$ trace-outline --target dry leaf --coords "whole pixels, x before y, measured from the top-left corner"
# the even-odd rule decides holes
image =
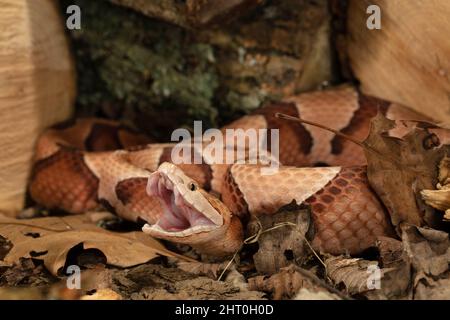
[[[348,293],[352,295],[358,294],[362,294],[371,299],[389,299],[402,297],[408,294],[408,290],[410,282],[410,270],[409,265],[402,260],[395,267],[385,268],[378,268],[378,262],[354,258],[334,257],[330,257],[325,260],[328,277],[337,285],[343,285]]]
[[[14,245],[3,260],[8,263],[13,263],[24,257],[32,257],[43,260],[46,267],[54,276],[65,264],[67,253],[75,246],[82,244],[84,249],[98,249],[107,257],[107,264],[120,267],[128,267],[149,261],[161,255],[183,259],[185,258],[168,250],[159,242],[140,232],[116,233],[105,230],[92,224],[87,216],[79,215],[60,218],[56,217],[19,220],[8,218],[0,218],[0,235],[8,239]]]
[[[426,282],[422,281],[418,284],[415,292],[415,296],[414,296],[416,300],[450,300],[450,278],[440,279],[436,281],[430,278]]]
[[[262,232],[257,239],[259,246],[258,252],[253,257],[256,269],[259,273],[270,274],[278,272],[281,268],[287,266],[294,261],[300,265],[311,255],[311,250],[305,240],[312,238],[311,234],[312,231],[309,211],[295,204],[292,204],[283,208],[278,212],[272,215],[264,215],[259,217],[258,220],[254,220],[249,223],[249,234],[258,234],[258,230]]]
[[[357,258],[346,258],[342,256],[330,257],[325,260],[326,268],[328,277],[337,285],[344,284],[347,291],[351,294],[361,293],[375,289],[370,287],[369,283],[371,274],[370,270],[374,270],[379,267],[377,262],[365,260]]]
[[[237,271],[235,267],[233,267],[228,274],[225,279],[225,281],[240,289],[240,291],[249,291],[248,288],[248,284],[244,276],[244,275]]]
[[[81,273],[81,287],[84,292],[90,292],[95,290],[110,289],[112,285],[112,271],[104,266],[95,266],[94,268],[90,269],[83,270]]]
[[[448,265],[450,261],[450,242],[448,233],[428,228],[424,228],[408,225],[404,225],[402,228],[402,237],[403,243],[407,256],[416,272],[425,276],[439,276],[448,270]],[[416,283],[418,280],[416,277]]]
[[[444,277],[448,278],[450,274],[448,265],[450,261],[450,241],[447,233],[429,228],[419,227],[403,224],[400,227],[402,234],[402,243],[394,239],[380,238],[377,244],[380,254],[381,264],[382,262],[380,290],[374,290],[363,293],[370,299],[410,299],[414,296],[415,299],[422,299],[429,298],[431,299],[449,297],[445,290],[446,281],[439,279]],[[347,269],[346,276],[351,277],[352,272],[357,275],[358,271]],[[438,295],[436,291],[442,291]],[[330,277],[333,277],[330,272]]]
[[[7,263],[3,261],[0,260],[0,268],[5,267],[10,267],[14,265],[10,263]]]
[[[404,255],[403,246],[402,242],[394,238],[386,237],[381,236],[377,238],[376,246],[378,249],[383,267],[388,267],[395,266],[399,262],[403,260]]]
[[[433,189],[437,181],[438,174],[437,169],[439,163],[449,149],[448,145],[436,148],[437,136],[429,131],[430,124],[423,122],[397,122],[388,119],[380,113],[372,120],[369,136],[364,142],[366,156],[368,163],[368,178],[371,185],[386,207],[390,215],[392,223],[397,226],[402,222],[407,222],[418,226],[427,225],[434,226],[439,220],[434,209],[426,205],[421,198],[420,191],[424,189]],[[402,123],[406,125],[402,133],[408,132],[400,137],[390,136],[392,129],[398,129]]]
[[[90,295],[85,295],[80,298],[80,300],[122,300],[122,296],[114,291],[110,289],[106,288],[107,289],[101,289],[97,291],[94,294]]]
[[[0,288],[0,300],[44,300],[46,299],[43,288],[33,287],[29,288],[11,287]]]
[[[3,286],[12,287],[24,285],[31,286],[38,286],[42,287],[50,284],[57,280],[56,278],[49,274],[49,273],[42,264],[38,262],[31,259],[21,259],[18,263],[14,264],[13,263],[11,267],[5,268],[0,269],[0,287]]]
[[[294,265],[290,265],[289,267],[283,268],[277,273],[269,277],[267,276],[259,276],[248,279],[248,286],[249,290],[263,291],[270,294],[274,300],[286,299],[290,299],[296,296],[300,289],[306,289],[311,292],[325,292],[326,294],[330,294],[329,290],[331,289],[321,280],[313,274]]]
[[[180,261],[177,263],[177,267],[182,270],[196,275],[205,276],[209,277],[213,279],[217,279],[228,264],[228,261],[220,263],[212,263],[192,262]],[[233,267],[233,264],[228,267],[230,268]]]
[[[145,300],[166,300],[209,299],[218,299],[222,300],[227,299],[241,300],[254,299],[262,299],[263,293],[254,291],[242,290],[238,287],[232,284],[231,281],[216,281],[206,277],[194,275],[176,268],[166,268],[160,265],[152,264],[146,264],[134,268],[126,272],[119,272],[125,275],[126,279],[130,280],[135,284],[132,288],[130,295],[130,299]],[[124,296],[121,290],[118,291]],[[130,284],[125,285],[130,287]]]
[[[408,225],[402,226],[403,235],[402,238],[407,257],[414,269],[415,277],[413,283],[415,299],[450,299],[450,290],[448,289],[450,282],[449,261],[450,263],[450,243],[448,233],[428,228],[422,228]]]
[[[439,171],[438,182],[435,189],[429,190],[422,190],[421,193],[423,200],[429,205],[439,210],[445,211],[444,220],[450,220],[450,158],[446,156],[440,161],[439,167]]]
[[[332,294],[324,291],[320,291],[316,292],[309,290],[305,288],[302,288],[296,295],[293,299],[294,300],[339,300],[341,299],[337,296]]]
[[[95,267],[82,270],[80,277],[80,289],[69,288],[67,284],[68,279],[70,281],[69,277],[64,277],[58,282],[52,285],[48,293],[48,299],[55,300],[79,300],[83,296],[94,292],[98,292],[106,289],[110,289],[114,286],[113,279],[113,270],[102,265],[96,265]]]

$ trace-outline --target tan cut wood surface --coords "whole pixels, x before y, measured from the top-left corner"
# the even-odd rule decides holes
[[[2,148],[0,155],[0,211],[13,212],[19,210],[23,205],[26,188],[35,142],[38,135],[45,127],[70,117],[75,94],[75,79],[73,63],[69,54],[68,43],[64,33],[64,24],[54,0],[0,0],[0,144]]]
[[[450,1],[446,0],[374,0],[369,2],[360,0],[350,0],[348,15],[348,52],[351,66],[355,75],[361,82],[361,88],[364,93],[406,105],[441,122],[450,123]],[[365,12],[370,4],[378,5],[381,9],[381,30],[369,30],[366,26],[366,22],[369,15]]]

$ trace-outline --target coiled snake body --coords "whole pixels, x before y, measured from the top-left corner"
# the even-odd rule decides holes
[[[144,137],[127,131],[106,120],[84,119],[69,127],[48,129],[40,138],[37,145],[34,168],[30,180],[30,194],[37,203],[52,209],[61,209],[71,213],[80,213],[102,205],[125,219],[136,221],[141,219],[147,222],[143,230],[154,237],[191,245],[206,253],[219,256],[232,253],[241,246],[243,239],[243,219],[249,214],[271,214],[294,200],[298,203],[310,205],[316,233],[312,243],[317,250],[334,254],[344,253],[357,254],[373,245],[377,237],[393,235],[391,223],[385,209],[368,185],[365,169],[366,161],[362,150],[352,143],[319,128],[278,119],[274,115],[279,112],[317,122],[362,140],[367,136],[371,119],[379,110],[392,119],[417,119],[424,118],[403,107],[359,94],[351,86],[302,94],[265,107],[230,124],[226,128],[279,129],[279,159],[284,166],[272,175],[261,175],[260,165],[242,164],[188,164],[170,165],[173,144],[153,144]],[[141,147],[129,147],[145,144]],[[310,167],[318,164],[322,167]]]

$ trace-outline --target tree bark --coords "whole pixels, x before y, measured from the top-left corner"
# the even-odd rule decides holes
[[[150,1],[142,0],[109,0],[116,4],[128,7],[152,18],[156,18],[188,29],[193,28],[200,27],[223,21],[229,21],[234,19],[238,16],[250,9],[262,3],[264,0],[187,0],[183,2],[175,0],[154,0]]]
[[[82,11],[82,29],[71,31],[79,78],[80,94],[78,100],[79,110],[89,114],[99,114],[114,118],[121,118],[130,123],[136,123],[154,135],[167,138],[175,127],[192,126],[194,119],[204,121],[204,127],[220,125],[254,109],[271,100],[315,88],[332,78],[329,36],[330,22],[327,1],[287,0],[272,1],[248,11],[230,23],[207,26],[197,29],[187,29],[154,19],[113,4],[107,1],[63,0],[63,4],[78,4]]]

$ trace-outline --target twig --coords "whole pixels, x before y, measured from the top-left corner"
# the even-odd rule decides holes
[[[312,121],[306,120],[281,113],[275,113],[275,117],[286,120],[298,122],[299,123],[311,125],[328,131],[333,133],[336,135],[354,143],[362,148],[367,151],[371,151],[375,153],[379,156],[383,158],[387,159],[397,164],[401,165],[401,163],[396,159],[375,149],[369,145],[366,144],[356,139],[337,130],[335,130],[326,126]]]
[[[290,226],[295,228],[299,228],[297,224],[291,222],[287,222],[277,223],[273,226],[267,229],[263,229],[262,225],[259,219],[255,216],[257,223],[259,227],[257,232],[244,240],[242,244],[251,244],[257,242],[262,234],[278,229],[285,226]],[[323,266],[325,269],[325,273],[328,279],[326,263],[325,265],[324,261],[320,257],[306,238],[302,235],[301,235],[303,239],[310,249],[315,256]],[[222,277],[236,257],[242,248],[242,245],[234,254],[233,256],[227,264],[218,279],[219,282]]]
[[[230,266],[232,262],[233,262],[237,255],[240,251],[242,248],[242,247],[237,250],[236,251],[233,256],[229,261],[222,272],[221,272],[220,276],[219,276],[217,281],[221,281],[221,280],[223,276]]]
[[[286,114],[280,113],[275,113],[275,117],[282,119],[293,121],[297,122],[311,125],[331,132],[358,145],[363,148],[367,147],[364,143],[354,138],[339,131],[333,129],[321,124],[307,120],[291,116]]]

